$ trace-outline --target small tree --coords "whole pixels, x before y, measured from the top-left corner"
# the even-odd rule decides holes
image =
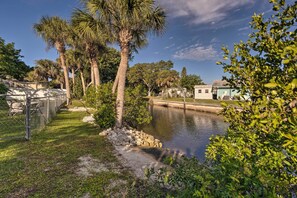
[[[232,75],[226,80],[234,87],[240,89],[241,96],[250,95],[250,100],[240,104],[240,111],[233,107],[226,106],[223,112],[225,119],[230,125],[225,136],[213,138],[207,152],[207,156],[215,165],[218,174],[216,179],[220,184],[218,188],[227,192],[229,196],[238,195],[269,197],[278,195],[289,196],[297,189],[297,179],[296,175],[297,165],[297,88],[297,42],[296,38],[297,2],[287,6],[284,0],[273,0],[273,10],[278,12],[266,21],[262,14],[253,16],[251,26],[254,30],[247,42],[242,42],[234,45],[234,52],[230,53],[228,49],[223,48],[225,54],[224,59],[230,59],[230,63],[221,63],[225,71]]]
[[[180,83],[181,87],[188,89],[186,90],[192,93],[194,90],[194,86],[197,85],[203,85],[204,83],[200,77],[201,76],[195,75],[191,74],[193,75],[187,75],[181,78]]]
[[[172,61],[162,61],[164,60],[154,63],[140,63],[135,65],[131,68],[129,69],[127,77],[128,77],[129,83],[136,85],[142,84],[146,87],[148,92],[148,96],[151,96],[151,93],[156,90],[158,86],[157,84],[158,76],[160,72],[166,70],[170,70],[173,66],[173,65]]]
[[[183,78],[187,76],[187,72],[186,67],[183,67],[181,73],[181,78]]]
[[[21,60],[23,57],[21,54],[20,56],[21,50],[19,50],[15,49],[14,43],[9,43],[5,44],[5,42],[0,36],[0,77],[3,77],[10,76],[18,80],[22,80],[30,70],[30,68]]]

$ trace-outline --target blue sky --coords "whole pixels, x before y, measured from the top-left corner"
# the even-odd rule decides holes
[[[184,65],[187,69],[188,74],[195,74],[200,75],[204,82],[209,83],[216,79],[221,79],[224,74],[222,68],[214,63],[222,58],[221,46],[225,45],[231,48],[235,42],[242,40],[246,40],[250,31],[249,26],[249,22],[253,13],[268,13],[271,7],[267,0],[157,0],[157,3],[161,5],[166,11],[167,15],[167,22],[165,31],[161,37],[149,36],[149,45],[143,49],[139,50],[139,54],[134,54],[134,59],[130,64],[131,66],[140,62],[155,62],[161,60],[173,60],[175,69],[180,72]],[[46,46],[42,39],[36,36],[32,28],[33,24],[38,22],[42,16],[58,16],[69,19],[74,8],[79,6],[79,0],[2,0],[0,4],[0,25],[1,23],[0,36],[7,42],[14,42],[17,49],[21,49],[24,60],[28,65],[33,66],[35,60],[47,58],[54,60],[58,57],[57,53],[54,49],[46,51]]]

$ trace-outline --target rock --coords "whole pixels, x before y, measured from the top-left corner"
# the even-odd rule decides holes
[[[89,115],[91,116],[86,116],[83,118],[83,122],[90,123],[94,123],[95,119],[94,120],[93,115]]]
[[[156,139],[151,135],[149,135],[141,131],[137,131],[134,129],[129,129],[125,128],[119,129],[121,128],[116,128],[112,129],[108,129],[98,134],[101,136],[107,136],[108,140],[114,145],[117,146],[129,146],[127,147],[136,146],[155,147],[162,147],[162,142],[161,144],[160,140]]]
[[[100,133],[99,132],[99,136],[107,136],[108,135],[108,131],[106,130],[104,131]]]

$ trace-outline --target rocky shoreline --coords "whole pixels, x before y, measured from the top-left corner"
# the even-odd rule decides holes
[[[149,147],[162,148],[162,144],[160,140],[151,135],[147,134],[142,131],[138,131],[134,129],[128,129],[124,127],[125,128],[110,128],[99,133],[100,136],[106,136],[111,143],[115,146],[129,146],[133,147],[137,146],[142,147]]]

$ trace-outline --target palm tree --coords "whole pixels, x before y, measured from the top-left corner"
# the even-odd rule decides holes
[[[74,29],[78,36],[76,37],[75,42],[78,42],[83,45],[88,55],[90,61],[91,67],[91,73],[92,77],[94,76],[95,85],[96,87],[100,85],[100,76],[98,64],[97,60],[100,53],[106,49],[106,45],[108,38],[105,27],[101,20],[97,19],[86,11],[81,10],[77,9],[73,12],[72,19],[72,25]]]
[[[40,78],[48,82],[50,77],[52,79],[53,79],[58,71],[56,70],[60,70],[58,68],[58,64],[56,62],[46,59],[41,59],[36,61],[36,66],[34,70],[36,75]]]
[[[86,93],[86,88],[84,76],[83,71],[83,64],[85,64],[87,62],[85,56],[86,56],[82,51],[77,48],[75,49],[68,49],[66,52],[66,60],[70,66],[72,71],[71,71],[73,78],[73,85],[75,85],[75,81],[74,78],[75,74],[75,70],[76,68],[79,72],[82,84],[84,96]]]
[[[148,32],[159,33],[164,29],[165,23],[165,13],[163,9],[154,5],[155,0],[86,0],[86,6],[91,13],[95,16],[100,14],[100,17],[108,24],[112,34],[115,38],[121,49],[121,60],[116,79],[114,83],[117,84],[117,118],[116,127],[122,127],[122,122],[124,106],[124,95],[126,76],[129,58],[133,49],[137,49],[143,47],[147,43],[146,37]]]
[[[55,47],[59,54],[60,62],[61,60],[61,65],[63,69],[66,86],[67,104],[67,106],[70,102],[70,95],[69,76],[68,69],[65,63],[65,52],[66,48],[65,47],[66,39],[68,38],[70,29],[69,26],[66,21],[60,18],[55,16],[53,17],[49,17],[45,16],[47,17],[42,17],[39,23],[35,24],[34,25],[34,29],[37,34],[42,37],[45,42],[47,43],[47,47],[50,48]]]
[[[74,53],[75,53],[73,49],[68,49],[68,51],[67,49],[65,53],[66,61],[66,66],[71,70],[72,78],[73,88],[75,84],[75,70],[77,66],[75,65],[77,64],[74,55],[75,57]]]

